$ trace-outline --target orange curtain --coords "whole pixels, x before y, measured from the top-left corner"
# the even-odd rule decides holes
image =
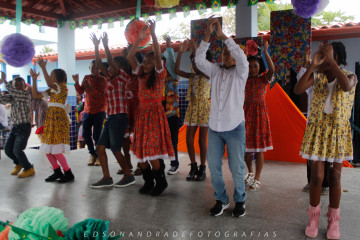
[[[271,131],[274,149],[264,153],[264,158],[267,160],[272,160],[289,162],[306,163],[306,159],[303,159],[299,154],[306,125],[306,119],[304,116],[283,90],[279,84],[275,84],[273,88],[268,87],[266,97],[266,101],[270,118]],[[179,131],[178,151],[187,152],[186,141],[186,124]],[[198,137],[198,130],[194,138],[195,147],[195,152],[199,154]],[[343,165],[345,167],[353,167],[350,163],[344,160]]]

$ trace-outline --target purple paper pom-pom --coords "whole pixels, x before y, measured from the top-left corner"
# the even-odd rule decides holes
[[[291,0],[294,10],[294,13],[299,16],[305,18],[309,18],[314,15],[317,11],[319,3],[320,0]]]
[[[34,57],[35,53],[34,45],[30,38],[18,33],[14,33],[16,34],[12,34],[5,37],[4,38],[1,44],[1,49],[2,59],[8,64],[15,67],[21,67],[26,65],[30,63]]]

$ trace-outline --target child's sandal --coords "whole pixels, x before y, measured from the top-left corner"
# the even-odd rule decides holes
[[[245,185],[249,186],[250,185],[253,183],[254,179],[254,174],[252,173],[248,173],[245,177]]]
[[[256,180],[253,181],[253,182],[248,188],[249,191],[256,191],[260,189],[260,181]]]

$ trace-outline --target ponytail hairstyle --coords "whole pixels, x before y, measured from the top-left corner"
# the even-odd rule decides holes
[[[60,83],[67,83],[67,76],[66,72],[62,69],[54,69],[52,72],[54,73],[56,80]]]
[[[260,67],[259,72],[260,76],[261,75],[267,71],[265,70],[267,70],[263,59],[261,55],[257,55],[253,56],[250,55],[247,59],[248,62],[252,61],[256,61],[258,62]]]
[[[332,42],[331,44],[333,48],[334,59],[337,59],[338,64],[346,66],[347,64],[346,59],[347,61],[347,56],[345,47],[343,43],[339,41],[340,42]]]

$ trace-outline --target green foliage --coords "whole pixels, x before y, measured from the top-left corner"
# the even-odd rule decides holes
[[[273,4],[263,3],[259,3],[258,6],[258,31],[266,31],[270,30],[270,24],[271,12],[273,11],[286,10],[293,9],[293,8],[292,4],[288,3],[284,3],[281,1],[278,3]]]
[[[47,53],[52,52],[55,50],[50,47],[46,45],[43,45],[45,46],[41,49],[40,54],[44,54]]]
[[[345,13],[342,11],[340,10],[335,12],[329,11],[328,12],[324,11],[317,15],[312,18],[312,26],[328,25],[338,23],[345,23],[351,21],[352,21],[356,18],[353,16],[345,16]]]

